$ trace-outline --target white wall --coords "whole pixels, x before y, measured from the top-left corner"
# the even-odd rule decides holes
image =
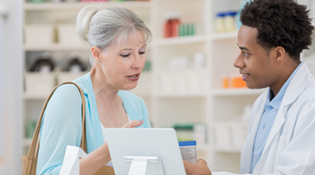
[[[19,0],[0,0],[0,7],[7,7],[7,17],[0,17],[0,66],[1,64],[0,73],[0,83],[1,81],[0,90],[1,94],[0,103],[0,128],[2,131],[2,150],[5,157],[4,172],[0,172],[0,174],[11,175],[17,175],[21,173],[20,167],[21,139],[22,127],[21,123],[22,117],[22,89],[23,85],[22,81],[23,69],[23,61],[22,34],[24,21],[23,12],[23,1]]]

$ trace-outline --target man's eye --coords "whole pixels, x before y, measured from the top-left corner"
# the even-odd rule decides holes
[[[248,54],[244,52],[243,53],[244,56],[248,56]]]
[[[129,54],[121,54],[122,57],[129,57],[131,55]]]

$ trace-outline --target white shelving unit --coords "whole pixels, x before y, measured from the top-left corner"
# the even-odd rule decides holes
[[[151,61],[152,72],[143,73],[137,88],[132,91],[140,96],[144,99],[149,110],[150,119],[154,127],[172,127],[174,123],[205,123],[207,126],[207,137],[208,143],[200,145],[197,144],[198,156],[207,160],[209,166],[212,171],[220,171],[239,172],[241,146],[230,145],[220,146],[216,145],[214,126],[217,122],[222,122],[229,118],[240,115],[246,105],[252,104],[255,100],[265,89],[252,90],[244,88],[238,89],[225,89],[221,88],[221,75],[238,74],[238,69],[233,67],[233,60],[240,52],[237,46],[237,32],[217,33],[213,30],[215,14],[220,11],[236,10],[239,8],[240,0],[222,0],[218,1],[208,0],[152,0],[149,2],[110,2],[102,3],[104,7],[121,6],[131,9],[143,19],[148,26],[152,29],[153,39],[150,44],[150,51],[148,55]],[[206,66],[201,70],[196,70],[190,69],[184,77],[186,84],[190,84],[188,76],[191,73],[198,73],[196,77],[203,88],[202,90],[190,91],[186,90],[182,91],[173,90],[164,92],[161,88],[161,73],[167,73],[170,59],[175,56],[187,55],[191,56],[197,52],[203,52],[206,56]],[[26,3],[25,7],[26,17],[26,22],[38,21],[42,23],[46,19],[51,22],[64,16],[75,18],[80,9],[89,3],[50,3],[34,4]],[[197,23],[197,36],[173,38],[163,38],[163,33],[164,15],[170,12],[180,12],[182,22],[187,23],[193,22]],[[29,52],[34,51],[48,51],[55,52],[80,51],[88,52],[88,47],[83,45],[77,46],[63,46],[56,44],[46,46],[39,46],[25,45],[25,51]],[[29,104],[30,108],[37,105],[41,105],[46,97],[47,93],[40,93],[36,94],[25,94],[25,99],[36,104]],[[36,112],[29,112],[29,115],[39,115],[38,108]],[[30,144],[30,139],[25,139],[24,144],[26,146]],[[45,14],[40,16],[38,20],[35,20],[39,14]]]
[[[212,40],[217,41],[215,40],[219,41],[222,40],[235,39],[237,36],[237,31],[234,32],[220,33],[215,34],[217,33],[212,34]]]
[[[73,9],[77,10],[82,8],[87,5],[92,4],[88,2],[66,2],[58,3],[44,2],[42,3],[26,3],[25,6],[25,10],[31,11],[32,10],[69,10]],[[127,8],[150,8],[151,6],[150,2],[148,1],[137,1],[133,2],[129,1],[124,1],[122,2],[109,2],[103,3],[101,4],[105,7],[109,7],[120,6]]]
[[[76,45],[78,46],[72,45],[62,45],[55,43],[57,44],[43,45],[33,45],[25,44],[24,47],[25,51],[87,51],[85,52],[89,51],[89,46],[83,45]]]
[[[213,96],[219,97],[220,96],[224,97],[229,96],[236,96],[253,95],[259,95],[267,89],[257,89],[253,90],[253,89],[242,88],[236,89],[236,88],[234,89],[214,89],[213,92]]]
[[[206,37],[208,36],[202,35],[200,36],[188,36],[175,38],[161,39],[157,39],[155,42],[156,45],[161,46],[165,46],[180,45],[189,44],[202,43],[206,42]]]

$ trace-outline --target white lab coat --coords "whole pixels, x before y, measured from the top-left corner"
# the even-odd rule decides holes
[[[304,62],[291,81],[284,96],[272,128],[261,157],[256,166],[253,172],[254,175],[315,175],[315,76],[311,74],[306,64]],[[267,91],[265,91],[255,102],[252,110],[248,136],[242,149],[240,173],[243,174],[249,174],[252,162],[252,154],[253,146],[257,130],[264,108],[267,96]],[[232,175],[233,173],[222,172],[218,173],[214,172],[213,175]]]

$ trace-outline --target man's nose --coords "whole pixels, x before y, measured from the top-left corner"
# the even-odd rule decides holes
[[[241,52],[235,59],[233,63],[234,67],[239,68],[243,68],[245,66],[244,62],[243,58],[244,60],[243,55]]]

